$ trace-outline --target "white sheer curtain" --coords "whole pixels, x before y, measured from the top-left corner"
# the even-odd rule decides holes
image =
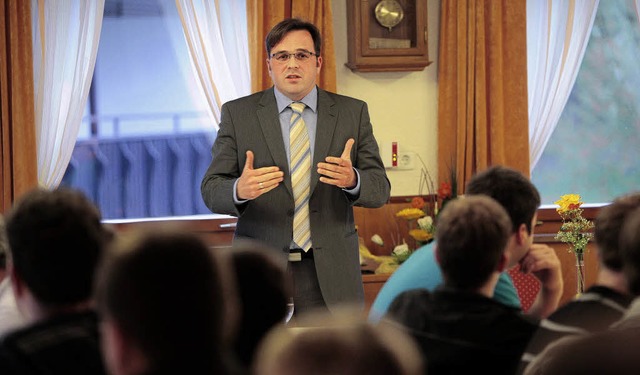
[[[640,19],[640,0],[635,0],[634,3],[635,3],[635,7],[636,13],[638,17],[639,21]]]
[[[599,0],[527,0],[527,38],[528,72],[529,130],[530,158],[530,170],[533,170],[555,128],[571,92],[577,76],[591,32]]]
[[[220,107],[227,101],[249,94],[251,90],[250,79],[248,43],[246,20],[246,2],[234,0],[175,0],[181,20],[193,67],[207,99],[211,113],[217,125],[220,121]]]
[[[53,1],[39,0],[32,0],[33,18],[35,107],[38,177],[39,184],[44,187],[51,188],[58,186],[63,177],[74,148],[86,103],[94,68],[103,16],[104,0],[57,0]]]

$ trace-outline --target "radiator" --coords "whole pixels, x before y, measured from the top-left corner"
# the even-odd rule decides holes
[[[194,134],[178,134],[129,138],[78,140],[61,185],[73,187],[83,191],[101,210],[104,219],[118,219],[211,214],[202,201],[200,190],[200,182],[211,160],[211,148],[214,138],[210,133],[198,133]]]

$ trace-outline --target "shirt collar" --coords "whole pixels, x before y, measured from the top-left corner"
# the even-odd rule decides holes
[[[308,107],[314,112],[316,112],[317,106],[318,91],[317,86],[313,86],[315,87],[304,97],[298,102],[304,103]],[[279,114],[293,102],[293,101],[282,93],[274,86],[274,92],[277,104],[278,112]]]

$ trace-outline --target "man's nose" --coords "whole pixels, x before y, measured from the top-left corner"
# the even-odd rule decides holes
[[[296,56],[290,55],[288,60],[287,62],[287,66],[290,67],[297,67],[299,66],[299,62],[298,61],[295,57]]]

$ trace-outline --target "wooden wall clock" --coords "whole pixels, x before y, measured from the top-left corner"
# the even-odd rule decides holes
[[[345,65],[354,71],[368,72],[381,71],[417,71],[422,70],[431,63],[428,57],[427,8],[427,0],[347,0],[348,61]]]

